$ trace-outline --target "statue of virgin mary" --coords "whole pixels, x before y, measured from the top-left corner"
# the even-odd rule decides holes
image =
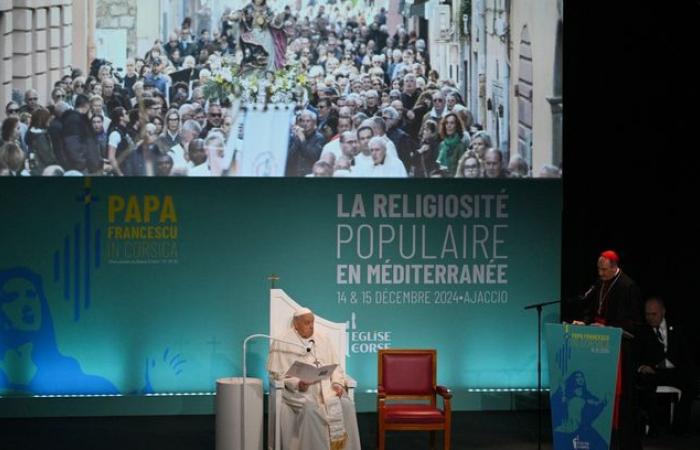
[[[234,26],[233,28],[243,53],[242,65],[244,70],[259,69],[265,71],[274,71],[284,66],[287,42],[287,36],[284,30],[282,16],[276,16],[270,7],[266,5],[266,0],[254,0],[241,10],[233,12],[230,16],[230,20],[237,23],[238,27]]]

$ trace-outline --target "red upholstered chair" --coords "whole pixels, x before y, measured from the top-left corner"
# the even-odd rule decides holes
[[[451,420],[451,392],[447,387],[436,385],[436,350],[402,349],[379,349],[378,376],[378,449],[385,450],[385,431],[425,430],[431,432],[430,440],[432,449],[435,445],[435,431],[440,430],[444,432],[444,450],[448,450],[450,446]],[[438,408],[436,395],[443,397],[443,409]]]

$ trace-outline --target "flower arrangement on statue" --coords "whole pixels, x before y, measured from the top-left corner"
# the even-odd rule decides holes
[[[309,78],[298,63],[294,61],[284,67],[273,72],[246,71],[232,59],[224,59],[220,67],[212,71],[212,76],[204,86],[204,95],[207,100],[220,100],[228,99],[232,103],[237,99],[243,104],[286,104],[308,98],[310,86]]]

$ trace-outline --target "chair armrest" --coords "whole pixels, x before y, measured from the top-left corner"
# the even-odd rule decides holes
[[[347,375],[345,375],[345,389],[350,400],[354,403],[354,392],[357,386],[357,381],[353,378]]]
[[[453,395],[449,388],[443,386],[437,385],[436,390],[437,394],[443,398],[443,410],[448,422],[450,421],[451,413],[451,399]]]
[[[377,392],[378,398],[384,399],[386,397],[386,393],[385,390],[382,385],[379,385],[377,389]]]
[[[357,386],[357,381],[353,378],[347,375],[345,375],[346,385],[347,388],[351,389],[355,389]]]
[[[436,386],[436,393],[445,399],[451,399],[452,397],[452,393],[448,387],[442,386],[438,385],[439,386]]]
[[[384,418],[386,401],[386,391],[382,385],[378,385],[377,392],[377,412],[381,424]]]

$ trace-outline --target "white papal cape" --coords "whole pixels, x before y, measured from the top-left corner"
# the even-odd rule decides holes
[[[331,428],[337,430],[339,424],[348,435],[340,445],[336,438],[333,447],[348,450],[360,450],[360,442],[355,410],[353,403],[345,395],[339,400],[331,384],[337,383],[345,387],[345,376],[339,364],[330,379],[310,386],[305,393],[298,390],[299,378],[285,378],[285,374],[294,362],[298,360],[310,364],[318,363],[322,365],[339,363],[333,346],[325,335],[317,333],[307,339],[302,338],[293,327],[286,332],[277,338],[289,342],[299,343],[299,346],[277,341],[272,341],[268,363],[268,369],[271,379],[283,380],[285,385],[281,413],[281,441],[283,450],[331,450]],[[333,407],[342,406],[342,414],[333,414]],[[313,349],[307,353],[306,348]],[[342,424],[338,423],[341,416]]]

